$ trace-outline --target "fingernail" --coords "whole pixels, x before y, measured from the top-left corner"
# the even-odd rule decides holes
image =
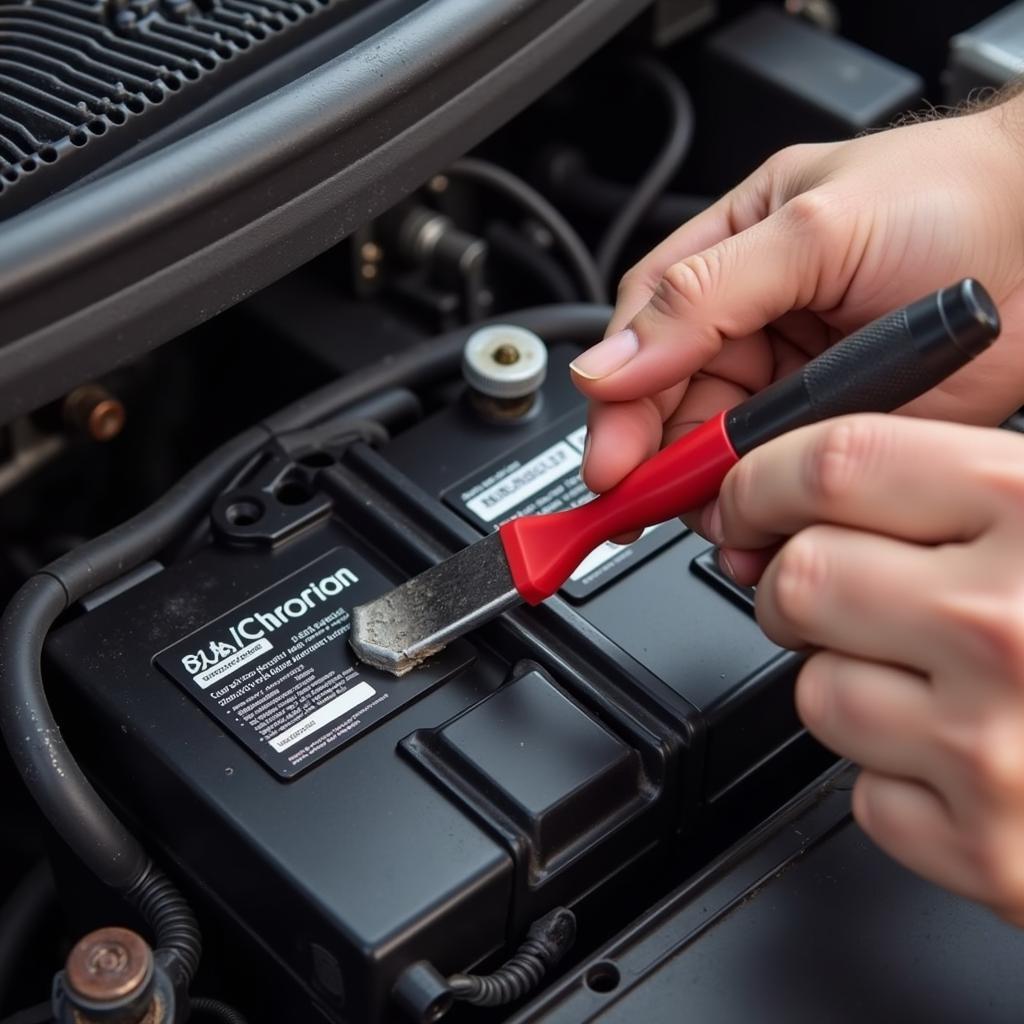
[[[639,343],[636,333],[628,328],[611,335],[586,351],[570,364],[570,369],[587,380],[598,380],[608,376],[625,366],[639,351]]]
[[[707,538],[713,543],[717,545],[721,545],[724,539],[723,527],[721,511],[717,499],[713,504],[709,513],[706,519],[706,524]]]
[[[718,556],[719,565],[723,573],[731,579],[735,579],[736,573],[734,568],[728,556],[725,552],[719,551]]]

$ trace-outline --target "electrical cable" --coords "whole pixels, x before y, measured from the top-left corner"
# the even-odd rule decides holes
[[[217,1018],[225,1024],[248,1024],[246,1017],[239,1011],[226,1003],[210,998],[197,997],[191,999],[189,1004],[190,1018],[195,1015]]]
[[[645,56],[630,61],[628,65],[648,83],[656,87],[660,93],[668,114],[668,134],[655,160],[606,230],[597,248],[595,257],[601,281],[606,285],[611,283],[619,259],[626,244],[647,211],[677,174],[692,145],[695,119],[691,100],[680,80],[658,61]]]
[[[200,959],[199,929],[189,905],[94,789],[65,743],[45,695],[41,666],[43,645],[51,625],[74,602],[160,553],[200,516],[238,469],[279,432],[310,427],[383,388],[421,384],[457,369],[463,344],[475,327],[471,325],[326,386],[217,448],[142,512],[52,562],[29,579],[14,595],[0,620],[0,726],[13,761],[41,811],[79,859],[102,881],[123,895],[139,911],[154,934],[155,956],[182,994],[187,991]],[[606,307],[556,306],[507,315],[503,320],[546,334],[550,339],[598,337],[611,312]]]
[[[516,202],[544,224],[554,237],[571,263],[584,289],[584,296],[593,303],[606,302],[604,279],[590,252],[574,228],[554,206],[534,188],[517,176],[497,165],[475,158],[462,158],[448,169],[449,176],[460,177],[489,187]]]
[[[0,1012],[6,1006],[14,980],[20,967],[24,964],[34,934],[56,898],[52,874],[48,863],[44,861],[29,870],[19,881],[0,909]]]
[[[623,208],[633,194],[633,186],[602,177],[590,170],[583,152],[566,146],[551,152],[547,155],[543,172],[546,189],[560,204],[590,215],[609,217]],[[643,215],[637,229],[664,238],[684,223],[702,212],[714,203],[714,197],[696,194],[665,192],[650,205]]]
[[[493,252],[514,265],[518,271],[529,276],[546,289],[553,301],[572,302],[578,298],[578,289],[559,263],[547,251],[532,243],[521,233],[503,222],[497,221],[486,228],[485,237]]]
[[[456,373],[460,365],[463,347],[471,334],[482,325],[508,323],[530,330],[549,342],[566,341],[586,342],[600,340],[612,312],[609,306],[581,303],[540,306],[503,314],[475,324],[464,326],[411,346],[376,363],[324,385],[263,421],[263,426],[276,435],[285,431],[312,425],[379,390],[397,387],[422,387]]]
[[[536,989],[542,979],[573,945],[576,933],[576,921],[572,912],[565,908],[557,908],[532,924],[525,940],[510,959],[489,975],[455,974],[446,979],[453,998],[480,1006],[500,1006],[517,1000]]]

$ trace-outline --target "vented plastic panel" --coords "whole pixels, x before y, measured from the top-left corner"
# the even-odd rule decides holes
[[[369,4],[372,0],[0,0],[0,219],[68,185],[250,71],[324,27]]]

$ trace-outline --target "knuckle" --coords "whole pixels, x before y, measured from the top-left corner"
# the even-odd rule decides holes
[[[828,561],[819,528],[812,527],[799,532],[783,546],[776,558],[773,592],[776,609],[783,619],[799,629],[813,623],[815,609],[820,606],[820,595],[828,576]]]
[[[782,208],[793,227],[800,233],[811,238],[826,242],[834,236],[839,226],[839,212],[836,200],[819,187],[802,192],[788,200]]]
[[[999,459],[979,471],[980,484],[988,489],[999,499],[1005,502],[1011,512],[1019,513],[1024,510],[1024,468],[1018,458]]]
[[[844,504],[855,495],[871,472],[886,434],[884,421],[871,417],[851,417],[827,424],[821,431],[819,438],[810,448],[804,467],[804,484],[810,496],[817,506],[828,510]]]
[[[961,714],[941,721],[931,730],[932,740],[945,761],[956,768],[957,775],[970,797],[971,804],[992,820],[1004,816],[1007,809],[1016,812],[1024,803],[1024,725],[1018,716],[1008,716],[1001,707],[971,721]]]
[[[723,482],[719,495],[720,506],[726,527],[736,519],[744,519],[751,508],[755,508],[758,494],[761,493],[760,484],[759,460],[754,458],[740,460],[728,474]]]
[[[655,291],[652,301],[661,311],[672,316],[678,316],[698,307],[713,292],[720,273],[720,263],[714,249],[690,256],[670,266],[665,272]]]
[[[1015,682],[1024,688],[1024,602],[992,586],[987,592],[967,592],[955,591],[935,596],[933,600],[940,621],[976,664],[993,672],[1006,681]]]
[[[1019,735],[1009,728],[1007,722],[1000,720],[983,724],[973,730],[966,742],[960,741],[960,756],[969,783],[985,801],[998,804],[1015,803],[1024,793],[1024,752]]]
[[[769,157],[763,165],[763,170],[773,177],[785,176],[806,166],[810,158],[815,155],[815,145],[810,143],[795,143],[778,150]]]

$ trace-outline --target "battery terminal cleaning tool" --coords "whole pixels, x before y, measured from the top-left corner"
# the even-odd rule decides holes
[[[753,448],[800,426],[848,413],[893,411],[929,390],[989,347],[1000,331],[997,308],[979,282],[966,279],[873,322],[833,346],[801,368],[732,409],[723,412],[657,453],[606,493],[581,506],[551,514],[520,517],[503,524],[499,530],[353,612],[351,644],[363,662],[401,676],[457,638],[520,602],[536,605],[554,594],[593,549],[616,536],[658,524],[702,505],[714,497],[730,468]]]

